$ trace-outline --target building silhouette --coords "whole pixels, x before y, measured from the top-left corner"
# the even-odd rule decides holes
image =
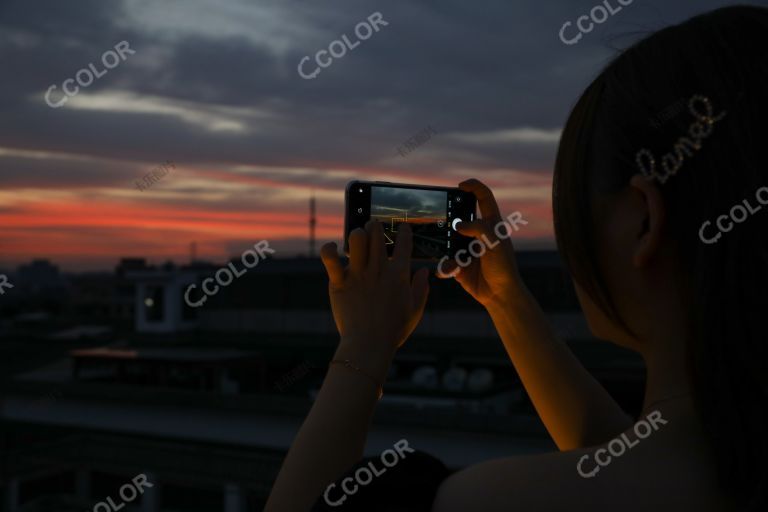
[[[129,506],[146,512],[179,510],[240,512],[261,509],[283,457],[318,388],[338,337],[328,303],[326,275],[318,259],[264,260],[212,296],[199,308],[186,305],[183,292],[231,262],[152,266],[139,259],[123,259],[113,274],[66,276],[68,304],[44,326],[32,329],[10,317],[0,333],[2,379],[2,494],[6,511],[89,510],[139,473],[156,485]],[[369,437],[368,451],[375,454],[406,434],[413,445],[434,454],[456,469],[489,457],[554,450],[486,314],[455,282],[434,279],[423,322],[397,356]],[[603,384],[630,411],[639,409],[644,370],[637,356],[592,338],[556,252],[520,252],[519,270],[556,329]],[[14,307],[3,303],[0,310],[4,315]]]

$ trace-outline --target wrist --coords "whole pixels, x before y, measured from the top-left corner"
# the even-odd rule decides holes
[[[507,314],[511,311],[519,311],[531,305],[531,303],[535,303],[535,299],[525,285],[521,284],[518,286],[512,287],[504,292],[493,297],[484,305],[491,316],[498,314]]]
[[[353,337],[343,336],[332,359],[348,360],[355,365],[375,378],[383,385],[396,352],[396,346],[392,343],[382,341],[377,343],[370,339],[366,340],[361,340]]]
[[[339,367],[355,373],[357,378],[363,377],[375,387],[377,400],[380,400],[383,394],[383,380],[380,378],[370,373],[366,370],[358,366],[352,361],[348,359],[332,359],[329,364],[329,371],[335,367]]]

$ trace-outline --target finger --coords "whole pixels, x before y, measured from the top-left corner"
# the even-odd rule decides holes
[[[366,269],[368,258],[368,238],[365,230],[361,228],[356,228],[349,234],[349,250],[350,268],[351,272],[357,275],[362,275]]]
[[[500,210],[493,194],[489,187],[476,179],[469,179],[459,184],[459,188],[464,191],[473,193],[477,199],[482,217],[490,222],[495,223],[501,220]]]
[[[429,272],[427,268],[420,268],[414,275],[411,285],[411,291],[413,300],[412,304],[413,304],[416,312],[420,313],[424,310],[429,292]]]
[[[402,270],[410,269],[410,265],[413,242],[412,239],[412,231],[410,225],[407,223],[403,223],[398,226],[398,233],[396,239],[395,247],[393,251],[393,264],[397,269]]]
[[[458,224],[457,225],[456,229],[458,233],[464,236],[472,237],[486,240],[489,242],[493,242],[498,238],[485,220],[480,220],[476,221],[470,222],[465,221]]]
[[[439,262],[437,266],[436,273],[437,277],[441,279],[447,279],[454,278],[459,272],[460,274],[461,269],[457,262],[453,260],[444,260]]]
[[[480,260],[472,258],[468,265],[463,265],[460,272],[456,273],[455,279],[464,289],[469,290],[475,289],[480,271]]]
[[[369,252],[368,269],[376,273],[380,271],[384,264],[387,258],[386,249],[384,241],[384,233],[382,224],[380,222],[371,220],[366,225],[366,230],[369,240]]]
[[[340,287],[343,283],[344,269],[339,257],[336,243],[333,242],[322,245],[320,253],[321,259],[326,269],[329,279],[330,284],[334,287]]]

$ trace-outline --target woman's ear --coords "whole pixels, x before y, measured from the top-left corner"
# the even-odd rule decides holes
[[[638,268],[644,267],[655,254],[661,244],[664,225],[666,221],[666,212],[661,191],[656,182],[640,174],[631,177],[630,186],[637,199],[642,202],[643,214],[642,222],[636,235],[632,258],[633,265]]]

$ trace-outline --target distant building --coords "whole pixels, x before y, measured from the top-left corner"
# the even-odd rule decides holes
[[[134,305],[135,315],[134,326],[137,333],[173,333],[193,329],[198,325],[198,311],[185,304],[184,293],[188,286],[198,280],[198,271],[174,268],[170,269],[128,272],[127,276],[135,285]]]
[[[231,512],[262,509],[285,453],[311,405],[339,339],[329,305],[327,276],[319,259],[264,260],[212,295],[197,309],[185,304],[184,293],[191,284],[199,286],[227,264],[208,264],[148,266],[143,259],[123,259],[114,273],[71,276],[76,319],[88,318],[89,324],[68,328],[43,340],[31,336],[0,342],[0,368],[10,374],[0,406],[0,500],[10,512],[88,510],[140,473],[155,486],[132,505],[146,512],[221,510]],[[395,433],[408,432],[411,440],[442,460],[452,470],[502,454],[527,454],[556,450],[534,410],[486,312],[452,280],[434,279],[425,315],[413,338],[397,352],[365,449],[369,457],[396,441]],[[628,412],[641,408],[644,371],[639,357],[591,337],[568,276],[555,252],[519,252],[520,273],[552,324],[590,371]],[[95,325],[107,317],[117,333],[112,341]],[[128,325],[123,315],[132,314]],[[38,356],[37,366],[28,361]]]
[[[326,273],[319,259],[272,259],[264,261],[212,295],[200,307],[189,307],[184,300],[184,293],[191,284],[197,285],[193,297],[202,297],[201,282],[226,265],[203,265],[167,270],[152,269],[127,273],[136,284],[136,331],[140,333],[170,333],[198,329],[209,332],[234,333],[293,333],[335,335],[336,329],[328,303]],[[564,338],[591,338],[579,309],[575,294],[556,251],[522,252],[518,255],[519,267],[525,281]],[[495,328],[483,309],[452,281],[433,280],[429,304],[416,334],[431,337],[495,337]]]
[[[25,286],[33,291],[37,291],[48,288],[53,288],[63,286],[63,282],[58,267],[52,264],[48,260],[42,259],[37,259],[28,264],[19,266],[16,276],[17,281],[21,286]]]

